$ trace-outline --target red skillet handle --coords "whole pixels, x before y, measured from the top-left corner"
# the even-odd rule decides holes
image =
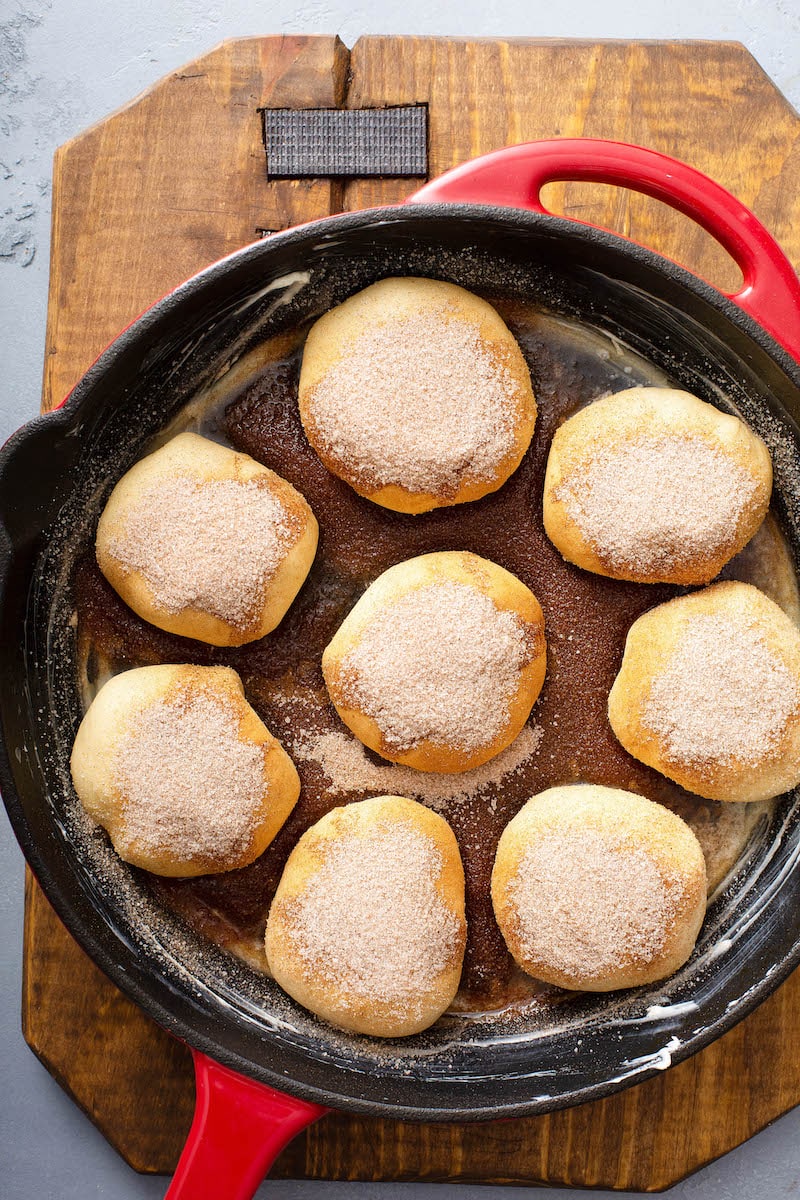
[[[491,153],[456,168],[431,182],[410,198],[412,202],[456,202],[500,205],[545,212],[539,193],[548,182],[580,180],[617,185],[654,197],[693,219],[723,246],[741,269],[744,281],[740,291],[727,295],[775,337],[795,358],[800,359],[800,285],[795,270],[774,239],[749,209],[725,189],[694,168],[658,152],[628,144],[601,140],[564,138],[522,144]]]
[[[196,1080],[196,1103],[193,1124],[165,1200],[251,1200],[272,1162],[297,1133],[326,1113],[327,1109],[283,1094],[240,1075],[193,1050]]]

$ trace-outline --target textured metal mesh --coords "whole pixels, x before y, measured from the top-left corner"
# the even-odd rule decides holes
[[[268,177],[276,178],[362,176],[427,177],[427,105],[354,110],[320,109],[298,110],[263,109],[264,133]]]

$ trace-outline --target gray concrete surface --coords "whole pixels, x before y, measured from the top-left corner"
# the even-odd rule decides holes
[[[364,0],[308,0],[294,5],[287,0],[140,0],[135,4],[112,5],[95,0],[0,0],[0,440],[37,411],[40,393],[47,285],[51,156],[56,146],[127,100],[161,76],[208,49],[224,37],[287,32],[339,33],[349,45],[362,33],[406,33],[473,36],[542,36],[735,39],[743,41],[794,105],[800,108],[800,7],[796,0],[670,0],[606,0],[572,0],[571,5],[554,5],[543,0],[459,0],[458,4],[431,5],[430,0],[387,0],[379,7]],[[23,862],[5,818],[0,818],[0,1196],[8,1200],[89,1200],[90,1196],[134,1200],[164,1195],[166,1181],[134,1175],[67,1098],[24,1045],[19,1028]],[[673,1189],[674,1200],[774,1200],[800,1192],[800,1108],[728,1156]],[[361,1185],[265,1182],[258,1196],[282,1200],[501,1200],[508,1189],[410,1185]],[[536,1200],[565,1196],[564,1191],[536,1190]],[[587,1199],[612,1193],[580,1192]]]

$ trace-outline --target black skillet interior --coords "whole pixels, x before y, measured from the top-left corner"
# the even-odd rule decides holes
[[[640,1080],[699,1049],[739,1020],[796,966],[800,884],[797,799],[785,796],[771,821],[763,823],[731,880],[714,902],[693,958],[677,975],[658,987],[571,1003],[544,1028],[522,1018],[446,1017],[424,1035],[389,1044],[338,1033],[296,1006],[276,986],[192,935],[157,907],[135,877],[82,818],[68,778],[69,751],[80,716],[69,578],[74,556],[92,540],[97,515],[114,482],[140,455],[145,444],[185,402],[266,335],[304,323],[375,279],[395,273],[445,278],[488,296],[521,297],[608,332],[666,371],[677,383],[716,404],[724,394],[770,445],[775,465],[777,511],[797,558],[800,545],[800,370],[758,326],[710,288],[656,256],[606,234],[555,218],[475,206],[418,206],[338,217],[273,237],[214,266],[168,297],[126,331],[89,371],[61,412],[33,422],[11,440],[0,461],[0,513],[4,527],[2,558],[2,790],[15,831],[41,885],[72,933],[112,979],[162,1025],[217,1060],[266,1083],[321,1103],[405,1119],[470,1120],[540,1112],[592,1099]]]

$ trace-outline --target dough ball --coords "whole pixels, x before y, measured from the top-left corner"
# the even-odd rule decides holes
[[[596,401],[572,416],[556,432],[549,455],[544,488],[544,526],[549,537],[565,559],[598,574],[636,582],[708,583],[753,536],[766,515],[771,494],[772,472],[770,456],[763,442],[742,422],[687,393],[670,389],[636,387]]]
[[[602,992],[649,983],[671,975],[690,957],[706,909],[706,868],[699,842],[687,824],[668,809],[630,792],[600,786],[579,784],[552,788],[530,799],[505,829],[499,843],[492,876],[492,897],[495,915],[512,956],[524,971],[548,983],[573,990]]]
[[[116,851],[126,862],[163,876],[187,877],[242,868],[261,855],[282,826],[298,799],[301,782],[290,758],[247,703],[239,676],[230,668],[159,665],[134,669],[115,676],[101,688],[85,715],[73,747],[71,767],[76,794],[90,817],[107,830]]]
[[[473,500],[498,489],[517,468],[530,443],[537,413],[527,365],[512,334],[491,304],[452,284],[421,278],[387,278],[363,290],[320,318],[310,331],[304,351],[299,387],[300,413],[307,437],[327,468],[367,498],[387,508],[412,514]]]
[[[541,689],[547,665],[542,609],[532,592],[514,576],[497,565],[468,552],[438,552],[407,560],[387,570],[370,586],[346,618],[323,654],[322,669],[332,702],[343,721],[364,744],[387,759],[426,771],[463,772],[488,761],[508,746],[520,732]]]
[[[124,601],[142,618],[164,630],[220,646],[239,645],[262,637],[279,624],[306,578],[316,552],[319,526],[307,502],[290,484],[248,456],[191,433],[181,434],[133,466],[115,486],[99,522],[95,552],[100,569]]]
[[[609,696],[609,718],[614,733],[628,752],[688,790],[711,800],[758,801],[775,796],[800,783],[800,632],[778,606],[755,587],[739,582],[722,582],[654,608],[635,621],[628,634],[622,665]]]
[[[416,802],[397,796],[381,796],[334,809],[303,834],[288,860],[269,913],[266,934],[266,957],[275,979],[295,1000],[332,1024],[359,1033],[383,1037],[403,1037],[426,1029],[447,1009],[458,989],[465,945],[464,876],[456,839],[445,820]]]

